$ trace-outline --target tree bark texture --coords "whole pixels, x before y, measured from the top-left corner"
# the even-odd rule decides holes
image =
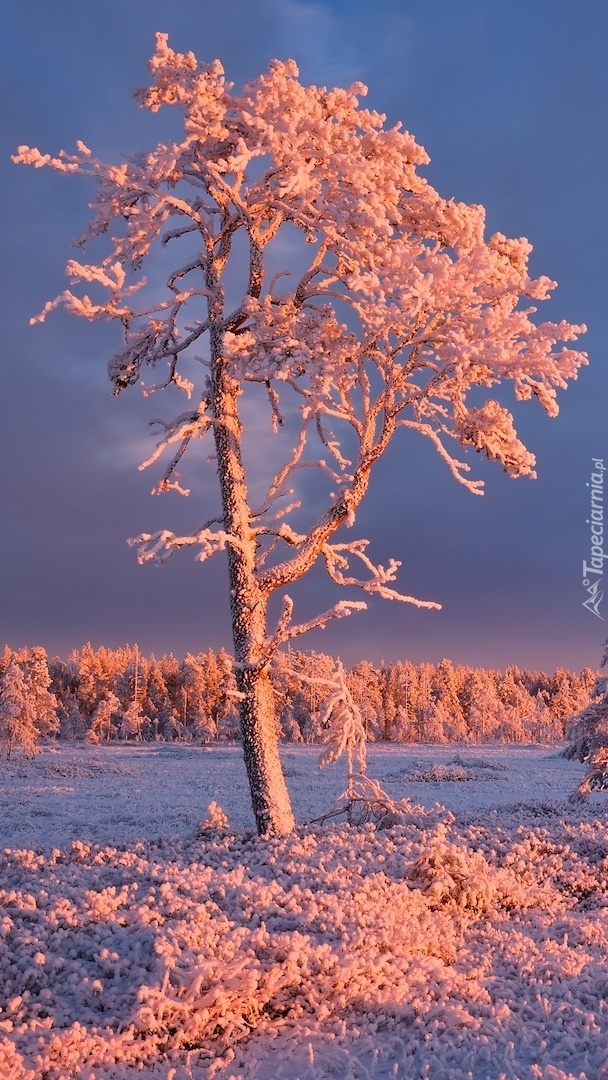
[[[238,383],[230,375],[221,354],[221,334],[212,335],[212,401],[215,441],[225,529],[232,539],[227,548],[233,640],[235,653],[237,686],[240,693],[240,714],[244,756],[257,828],[261,836],[283,835],[292,831],[295,823],[279,757],[277,725],[275,719],[274,696],[267,668],[263,661],[266,642],[266,613],[267,597],[259,588],[255,571],[255,536],[252,531],[247,489],[241,454],[241,426],[238,413]]]

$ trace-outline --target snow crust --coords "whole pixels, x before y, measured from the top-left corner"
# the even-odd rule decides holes
[[[448,1080],[605,1080],[608,1075],[608,827],[604,794],[571,802],[583,766],[542,747],[468,747],[460,758],[451,747],[370,747],[368,768],[394,797],[408,797],[421,808],[407,823],[389,828],[301,825],[295,835],[265,842],[253,835],[239,748],[59,746],[47,748],[36,760],[1,765],[0,952],[0,1076],[18,1080],[124,1080],[140,1075],[154,1080],[384,1078]],[[327,809],[343,784],[339,765],[316,772],[316,748],[291,747],[282,755],[299,820]],[[445,811],[428,814],[439,799]]]

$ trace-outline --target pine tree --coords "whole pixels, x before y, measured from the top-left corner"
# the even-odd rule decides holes
[[[371,742],[382,738],[384,730],[384,720],[382,714],[382,691],[380,678],[378,673],[369,661],[358,661],[347,675],[347,682],[352,696],[358,707],[364,723],[367,739]]]
[[[393,691],[395,707],[394,733],[393,737],[396,741],[405,742],[415,741],[418,735],[417,722],[417,711],[419,696],[419,682],[417,670],[410,661],[396,663],[394,667]]]
[[[459,687],[456,672],[450,660],[443,658],[438,664],[434,675],[431,681],[431,692],[437,705],[441,706],[441,713],[436,722],[441,724],[444,735],[448,742],[461,742],[467,740],[467,729],[458,691]]]
[[[115,725],[119,722],[122,712],[121,702],[113,692],[107,691],[98,703],[93,714],[87,737],[89,741],[95,743],[108,742],[112,739],[116,729]]]
[[[271,671],[273,688],[282,729],[285,723],[289,726],[292,720],[298,724],[303,742],[315,742],[322,734],[319,727],[319,715],[327,694],[327,688],[333,681],[335,664],[332,657],[315,651],[305,652],[290,648],[275,654]]]
[[[443,199],[417,171],[430,159],[409,133],[384,126],[384,117],[358,104],[366,90],[360,83],[346,90],[301,85],[295,63],[275,62],[239,94],[232,94],[219,61],[201,66],[193,54],[177,54],[160,33],[151,63],[152,85],[136,93],[139,104],[155,113],[163,106],[178,107],[185,118],[183,138],[105,166],[80,142],[76,154],[53,157],[22,145],[15,161],[93,177],[97,184],[94,218],[86,237],[109,236],[111,251],[96,265],[69,260],[70,280],[108,289],[102,300],[68,290],[45,307],[40,319],[59,304],[87,320],[115,320],[125,338],[109,367],[116,394],[138,382],[145,366],[164,370],[154,390],[172,386],[197,397],[179,416],[160,425],[159,442],[147,465],[169,452],[169,461],[155,490],[188,491],[177,470],[187,449],[206,437],[213,441],[222,508],[182,537],[166,529],[137,537],[140,559],[163,562],[177,549],[193,546],[200,560],[226,552],[244,755],[258,831],[265,835],[288,833],[294,821],[279,759],[270,664],[280,645],[366,605],[346,598],[315,617],[297,622],[288,589],[319,563],[334,584],[428,608],[440,605],[396,591],[397,559],[374,564],[365,539],[340,539],[338,529],[352,526],[378,460],[403,430],[429,439],[457,480],[475,494],[482,491],[457,449],[473,449],[500,463],[511,476],[534,475],[534,457],[517,437],[512,416],[489,391],[503,379],[513,380],[516,399],[537,399],[550,415],[557,414],[556,393],[586,360],[584,354],[555,344],[575,340],[582,328],[564,322],[536,324],[529,317],[554,288],[549,278],[528,276],[529,243],[496,233],[486,239],[484,209]],[[277,451],[255,465],[269,465],[263,498],[255,506],[249,490],[243,422],[247,403],[265,404]],[[154,269],[160,244],[177,255],[163,292],[151,284],[140,301],[146,261]],[[316,489],[309,508],[302,510],[294,488],[302,464],[313,466]],[[297,273],[277,263],[287,235]],[[269,624],[269,604],[275,593],[283,598],[278,622]],[[200,385],[192,384],[192,356],[203,353]],[[242,295],[234,298],[234,281],[245,279]]]
[[[59,720],[59,737],[63,739],[78,739],[84,737],[86,730],[86,724],[82,717],[78,705],[78,701],[75,694],[67,694],[57,712]]]
[[[150,718],[150,735],[155,741],[161,738],[165,738],[170,725],[172,711],[172,707],[168,689],[163,673],[162,664],[152,657],[149,665],[144,708],[145,714]]]
[[[466,721],[469,737],[473,742],[482,743],[497,738],[504,718],[504,706],[499,697],[496,687],[496,683],[491,673],[482,669],[471,669],[465,678],[462,693]]]
[[[30,648],[22,649],[15,654],[15,658],[23,672],[29,700],[34,714],[36,729],[40,735],[55,734],[59,729],[59,720],[57,712],[58,704],[56,697],[50,692],[51,680],[48,665],[46,651],[41,646],[35,646]]]
[[[589,690],[582,675],[568,672],[559,667],[551,680],[549,706],[552,715],[559,724],[562,738],[568,724],[575,715],[585,708],[589,700]]]
[[[6,750],[7,760],[10,760],[13,750],[18,747],[24,751],[27,756],[34,756],[38,751],[38,739],[39,733],[36,723],[35,698],[18,662],[13,660],[6,669],[0,683],[0,741]]]

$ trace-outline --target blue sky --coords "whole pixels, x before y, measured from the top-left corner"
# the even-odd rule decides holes
[[[1,16],[4,117],[0,174],[4,211],[2,487],[0,643],[35,644],[62,654],[86,640],[112,645],[137,641],[144,650],[181,652],[230,644],[225,571],[220,561],[202,565],[182,554],[163,569],[138,566],[125,538],[163,525],[176,530],[200,513],[171,496],[151,499],[152,475],[137,473],[150,409],[134,394],[114,399],[104,370],[115,343],[114,331],[57,314],[43,326],[29,327],[28,318],[62,289],[70,241],[83,230],[92,191],[84,181],[10,165],[9,156],[20,142],[53,152],[80,139],[108,160],[162,139],[165,121],[138,111],[128,95],[144,81],[156,30],[168,31],[174,46],[208,60],[219,57],[236,85],[262,71],[273,56],[296,58],[304,81],[339,85],[362,79],[370,88],[368,103],[412,131],[432,157],[427,176],[443,195],[486,205],[489,230],[527,236],[534,245],[532,270],[557,279],[559,287],[541,316],[587,323],[590,366],[560,399],[560,416],[550,421],[534,402],[516,409],[517,428],[538,458],[538,480],[512,480],[491,464],[471,463],[487,484],[483,500],[458,486],[429,446],[397,440],[382,464],[357,523],[379,560],[402,558],[402,589],[444,604],[439,614],[384,602],[309,638],[306,645],[353,660],[406,657],[500,666],[510,663],[542,668],[596,666],[607,625],[583,607],[582,562],[589,553],[587,488],[592,456],[608,458],[606,345],[607,215],[605,210],[608,10],[600,0],[511,0],[466,0],[310,2],[303,0],[177,0],[172,4],[137,0],[32,0],[5,5]],[[317,575],[300,589],[304,608],[328,607],[324,577]],[[608,621],[608,595],[599,610]]]

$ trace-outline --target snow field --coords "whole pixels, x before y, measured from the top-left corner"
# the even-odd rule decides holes
[[[454,748],[402,748],[372,755],[371,775],[464,769],[485,779],[417,781],[429,791],[427,806],[439,798],[456,813],[413,811],[407,824],[385,830],[343,825],[303,826],[291,837],[263,843],[250,831],[198,827],[182,820],[182,835],[142,835],[150,823],[144,796],[140,839],[78,839],[51,846],[53,816],[38,816],[49,832],[41,847],[7,847],[0,861],[0,1076],[16,1080],[129,1080],[137,1075],[156,1080],[382,1078],[445,1080],[606,1080],[608,1072],[608,831],[602,799],[581,803],[557,802],[552,779],[570,777],[564,795],[575,786],[580,768],[549,753],[468,748],[454,767]],[[166,769],[165,799],[182,784],[193,803],[187,760],[230,787],[238,749],[210,768],[215,753],[157,757],[107,749],[108,783],[121,779],[125,800],[145,791],[145,767]],[[45,809],[44,771],[50,807],[56,805],[58,773],[83,793],[104,783],[92,767],[89,749],[62,748],[31,763],[16,765],[2,778],[22,790],[22,816],[30,803]],[[530,791],[554,791],[554,801],[492,804],[492,786],[511,776],[512,793],[519,796],[527,761]],[[292,757],[291,788],[310,793],[314,753],[302,748]],[[88,798],[91,827],[100,807]],[[124,831],[131,831],[129,812],[122,817]],[[232,820],[232,804],[221,801]]]
[[[205,747],[176,743],[157,743],[94,745],[70,742],[48,744],[35,760],[0,761],[0,850],[4,847],[62,847],[76,839],[109,844],[165,835],[189,835],[206,815],[209,802],[216,801],[227,813],[233,830],[254,829],[241,747],[219,743]],[[586,769],[579,762],[566,762],[555,748],[539,746],[446,746],[383,744],[368,745],[368,774],[378,779],[393,798],[409,797],[429,809],[438,801],[455,811],[477,808],[490,810],[532,798],[540,803],[563,799],[576,785]],[[284,743],[280,753],[297,820],[306,822],[327,812],[346,785],[344,761],[318,769],[321,747]]]

